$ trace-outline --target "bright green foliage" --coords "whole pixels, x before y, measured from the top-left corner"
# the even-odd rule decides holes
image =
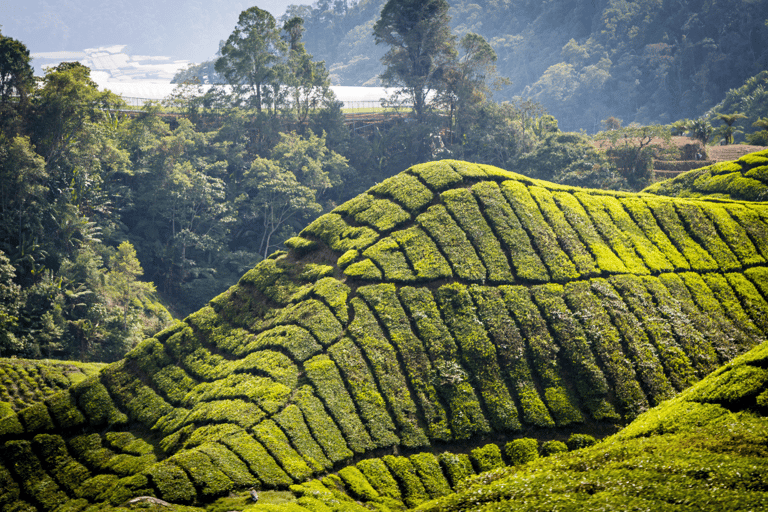
[[[388,455],[382,458],[382,459],[394,477],[398,482],[402,490],[403,500],[409,507],[414,507],[430,498],[426,490],[410,460],[405,457]]]
[[[559,426],[581,421],[582,417],[563,385],[556,357],[556,348],[550,336],[545,323],[526,289],[519,287],[504,286],[499,288],[510,312],[520,327],[521,333],[528,342],[533,367],[544,388],[544,399],[555,421]]]
[[[448,452],[444,452],[437,456],[444,472],[449,480],[453,489],[456,490],[463,480],[475,474],[470,457],[466,454],[456,454]]]
[[[764,411],[768,402],[766,366],[758,353],[729,371],[716,368],[764,340],[768,326],[768,272],[766,265],[768,214],[762,204],[694,201],[557,187],[487,167],[447,162],[419,166],[315,222],[301,237],[313,243],[273,254],[203,309],[137,346],[126,359],[73,386],[63,372],[42,378],[46,366],[0,365],[1,507],[23,500],[42,510],[116,507],[141,494],[222,511],[240,498],[217,499],[250,487],[279,490],[281,498],[247,505],[251,508],[287,506],[309,510],[394,510],[455,500],[468,509],[465,491],[481,490],[471,503],[487,503],[486,487],[508,497],[495,483],[527,474],[545,489],[532,467],[578,468],[579,476],[560,491],[566,496],[585,481],[579,500],[609,495],[607,489],[630,489],[626,472],[617,480],[589,469],[611,465],[609,471],[635,471],[590,454],[589,439],[574,437],[568,443],[583,450],[521,465],[514,434],[524,432],[534,453],[543,440],[566,436],[561,427],[581,423],[576,432],[610,432],[714,371],[711,383],[685,405],[705,419],[722,416],[720,409]],[[670,444],[636,461],[636,451],[610,453],[617,461],[632,460],[636,467],[662,468]],[[679,410],[660,423],[672,430],[693,425]],[[436,448],[466,451],[491,441],[471,454],[433,454]],[[708,439],[734,439],[729,434],[710,434],[691,445],[693,451]],[[648,443],[657,443],[658,424],[642,433]],[[378,449],[407,457],[370,458]],[[5,453],[22,457],[21,466],[6,462]],[[684,472],[668,473],[663,481],[688,478]],[[413,200],[394,185],[413,187]],[[491,471],[475,478],[473,464]],[[518,467],[513,472],[502,466],[506,458]],[[397,211],[402,221],[383,218]]]
[[[494,469],[504,467],[505,465],[502,459],[501,449],[495,444],[488,444],[482,447],[471,450],[471,458],[479,474]]]
[[[284,432],[280,429],[276,423],[269,419],[260,423],[253,428],[253,432],[255,437],[270,453],[278,462],[288,475],[297,481],[302,481],[309,477],[313,471],[307,464],[305,460],[292,448],[290,443]]]
[[[257,336],[244,347],[235,353],[242,354],[268,348],[285,349],[289,353],[291,357],[299,361],[303,361],[315,354],[322,349],[315,339],[306,329],[293,325],[287,326],[280,326],[264,331]]]
[[[403,362],[410,382],[429,427],[429,438],[448,440],[452,437],[447,424],[446,414],[439,401],[433,382],[434,371],[420,339],[415,336],[410,327],[410,322],[397,297],[395,286],[383,284],[358,288],[358,292],[376,314],[379,322],[386,330],[390,339]]]
[[[433,498],[443,496],[451,493],[451,488],[443,473],[438,460],[432,453],[419,453],[409,457],[412,464],[420,478],[428,494]]]
[[[431,207],[417,218],[417,221],[432,238],[436,243],[449,262],[455,276],[474,281],[484,280],[486,276],[486,271],[475,250],[470,243],[465,233],[459,227],[443,205],[436,205]]]
[[[579,434],[575,433],[570,435],[566,443],[569,450],[575,450],[585,448],[594,445],[597,441],[593,436],[586,434]]]
[[[371,195],[363,194],[349,201],[337,209],[337,211],[345,212],[354,218],[357,223],[369,225],[379,232],[385,231],[389,231],[410,219],[410,215],[399,206],[391,201],[384,199],[374,199]]]
[[[347,466],[339,471],[339,475],[344,482],[346,487],[351,495],[356,497],[361,500],[370,501],[375,500],[380,495],[371,485],[366,478],[356,466]]]
[[[522,438],[511,441],[505,445],[505,453],[511,466],[515,466],[527,463],[537,459],[539,455],[538,440],[531,438]]]
[[[701,245],[717,262],[720,270],[725,271],[737,270],[741,268],[739,261],[727,245],[720,237],[711,221],[707,217],[699,206],[688,202],[681,201],[675,204],[682,219],[689,226],[689,230],[694,233],[694,237]]]
[[[519,219],[502,195],[498,185],[493,182],[481,182],[473,186],[472,190],[483,209],[499,240],[509,256],[516,275],[518,279],[536,281],[548,281],[548,273],[541,260],[531,244],[531,240],[523,229]]]
[[[604,203],[604,198],[594,195],[581,192],[575,194],[579,201],[591,217],[597,229],[610,245],[612,250],[619,256],[631,274],[646,274],[650,273],[643,261],[635,251],[635,245],[632,241],[614,221]]]
[[[414,166],[408,169],[407,173],[415,175],[422,179],[429,188],[436,192],[441,191],[451,186],[459,183],[463,180],[462,176],[453,169],[448,162],[443,161],[429,164],[422,164]]]
[[[479,318],[485,324],[497,350],[499,364],[512,390],[516,395],[521,408],[523,421],[541,427],[554,426],[553,421],[536,388],[527,359],[525,344],[502,299],[501,293],[496,288],[472,286],[470,291],[477,307]]]
[[[322,403],[307,386],[297,389],[295,399],[304,416],[315,439],[322,448],[329,460],[335,463],[349,458],[353,455],[338,427],[327,413]]]
[[[550,191],[540,186],[529,187],[530,193],[537,203],[544,217],[555,233],[560,244],[569,256],[576,267],[577,272],[583,276],[590,276],[598,273],[594,260],[589,252],[581,242],[575,230],[568,222],[562,211],[558,208]]]
[[[386,402],[377,389],[376,383],[360,350],[350,339],[345,337],[329,348],[329,353],[339,368],[347,384],[374,443],[379,447],[390,446],[399,442],[392,419],[386,411]]]
[[[629,223],[625,217],[623,222],[627,225],[632,234],[635,245],[638,251],[647,251],[644,256],[649,268],[656,268],[660,270],[667,265],[663,261],[664,257],[678,270],[690,270],[690,264],[675,247],[656,221],[651,211],[640,197],[630,197],[616,198],[619,203],[623,206],[632,218]],[[634,230],[631,223],[633,220],[641,230],[646,241]],[[654,246],[660,250],[661,254],[648,248]],[[621,215],[621,211],[617,210],[617,215]]]
[[[403,173],[398,175],[388,178],[371,189],[371,193],[379,195],[383,195],[393,199],[404,207],[409,211],[413,213],[423,208],[431,202],[434,196],[432,192],[425,186],[414,175]]]
[[[565,289],[565,299],[569,306],[582,323],[583,331],[590,343],[597,359],[610,382],[621,412],[628,417],[633,417],[648,408],[648,404],[644,393],[638,382],[635,370],[623,353],[621,335],[614,326],[609,315],[592,291],[589,282],[574,282],[567,285]]]
[[[564,453],[568,451],[567,445],[561,441],[553,440],[542,442],[541,448],[541,452],[542,456],[547,456],[554,455],[560,453]]]
[[[356,298],[351,301],[355,313],[354,319],[349,328],[350,333],[370,363],[383,395],[392,411],[396,425],[400,430],[401,442],[407,446],[419,446],[427,443],[427,438],[418,423],[416,406],[411,399],[406,381],[399,368],[396,354],[393,347],[389,344],[370,310],[360,299]]]
[[[498,430],[507,431],[519,430],[520,426],[516,407],[504,382],[497,360],[496,349],[474,312],[474,305],[467,289],[459,284],[442,286],[436,294],[438,304],[445,313],[446,323],[461,348],[465,366],[469,368],[472,374],[477,380],[477,386],[489,415],[491,424]]]
[[[487,279],[492,282],[509,282],[513,280],[508,261],[496,237],[480,211],[477,203],[469,190],[465,189],[455,189],[444,192],[440,197],[457,223],[465,233],[477,252],[487,270]]]
[[[672,387],[666,377],[662,366],[652,345],[637,319],[629,310],[626,304],[613,287],[610,282],[602,279],[594,279],[591,284],[593,293],[603,305],[622,338],[627,355],[635,361],[635,368],[638,375],[638,379],[646,392],[651,403],[655,404],[666,398],[671,397],[673,393]]]
[[[363,256],[370,258],[378,267],[382,269],[384,279],[390,281],[413,281],[417,278],[413,270],[409,264],[396,239],[392,237],[388,237],[380,240],[363,252]],[[352,267],[352,266],[347,268],[347,274]]]
[[[351,278],[364,279],[364,280],[373,281],[380,280],[383,275],[381,270],[369,258],[364,260],[350,265],[345,268],[344,273]]]
[[[696,271],[709,271],[718,269],[717,261],[692,238],[672,202],[654,199],[647,197],[645,201],[663,230],[679,251],[683,254],[690,264],[691,270]]]
[[[594,418],[598,420],[606,418],[617,418],[615,411],[606,399],[609,389],[607,381],[593,355],[584,331],[578,321],[573,317],[563,299],[563,286],[554,284],[532,287],[533,298],[544,313],[548,324],[559,340],[564,353],[563,358],[575,374],[576,386],[582,399]]]
[[[645,325],[645,332],[650,340],[670,382],[678,391],[687,387],[695,381],[695,372],[690,361],[683,350],[679,346],[670,327],[656,309],[653,299],[643,284],[642,278],[631,276],[615,276],[611,281],[635,315]]]
[[[333,361],[325,355],[319,355],[306,362],[304,366],[305,372],[333,417],[341,429],[351,449],[356,452],[360,453],[372,447],[372,442],[355,409],[354,404],[347,392],[338,370]]]
[[[284,486],[292,483],[292,480],[276,462],[274,458],[267,452],[263,445],[257,441],[251,436],[242,431],[239,433],[222,439],[222,442],[236,455],[247,464],[251,473],[258,477],[263,484],[268,487]]]
[[[376,458],[359,461],[356,466],[380,495],[393,499],[398,500],[402,499],[401,493],[397,483],[382,459]]]
[[[416,278],[427,280],[442,278],[450,278],[452,274],[449,264],[440,253],[435,244],[425,233],[423,230],[417,227],[413,227],[406,230],[399,231],[392,233],[392,238],[399,244],[413,268],[416,274]]]
[[[723,162],[684,173],[674,178],[656,183],[645,189],[644,192],[661,195],[680,197],[711,197],[751,201],[768,201],[768,173],[766,173],[766,150],[746,155],[734,162]]]
[[[149,468],[146,473],[150,478],[162,498],[171,502],[178,503],[187,503],[192,501],[196,495],[195,489],[183,469],[172,462],[164,461]]]
[[[452,336],[440,317],[440,313],[432,295],[428,289],[405,287],[400,289],[401,300],[409,315],[414,321],[418,334],[425,344],[436,374],[434,378],[450,412],[451,421],[450,428],[455,439],[466,439],[476,432],[487,432],[489,428],[472,385],[468,378],[468,374],[458,360],[458,348]]]
[[[501,183],[501,190],[520,220],[524,228],[528,232],[539,255],[548,269],[553,280],[558,281],[580,277],[574,264],[562,250],[559,245],[556,234],[545,220],[536,203],[525,186],[520,182],[509,180]]]

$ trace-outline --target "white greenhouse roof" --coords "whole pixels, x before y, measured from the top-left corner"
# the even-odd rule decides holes
[[[170,96],[178,85],[165,82],[143,80],[122,82],[116,81],[107,81],[99,82],[99,86],[103,90],[107,89],[120,96],[132,103],[136,103],[136,100],[145,100],[160,101]],[[344,86],[330,86],[338,99],[346,104],[362,102],[376,102],[392,93],[395,89],[379,87]],[[203,86],[207,89],[211,86]]]

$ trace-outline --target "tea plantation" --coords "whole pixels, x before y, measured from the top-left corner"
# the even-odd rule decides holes
[[[0,410],[0,510],[93,511],[122,506],[180,510],[378,510],[559,509],[682,509],[709,501],[712,508],[764,509],[768,484],[766,411],[768,306],[768,203],[696,200],[580,189],[550,184],[488,166],[446,160],[412,167],[316,220],[277,252],[244,275],[238,284],[189,317],[139,345],[120,362],[23,410]],[[249,501],[248,488],[259,490],[260,502]],[[623,431],[592,447],[588,445],[628,425]]]
[[[719,163],[684,173],[674,178],[654,184],[646,188],[643,192],[669,196],[697,198],[703,197],[755,201],[768,201],[768,150],[764,150],[746,155],[735,161]]]

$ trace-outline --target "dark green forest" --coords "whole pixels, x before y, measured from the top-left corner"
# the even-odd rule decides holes
[[[166,102],[131,111],[115,94],[99,90],[86,67],[69,61],[34,77],[25,43],[0,35],[0,356],[55,357],[97,361],[114,361],[146,336],[201,307],[321,214],[416,163],[451,157],[513,169],[532,177],[569,185],[639,191],[651,181],[651,149],[634,141],[688,131],[709,143],[727,138],[721,116],[734,116],[735,142],[768,143],[765,62],[767,26],[759,15],[763,2],[658,5],[654,2],[550,2],[458,5],[434,0],[392,2],[408,14],[376,2],[317,4],[311,7],[292,7],[280,21],[257,7],[244,11],[229,37],[222,40],[217,60],[180,73],[177,93]],[[382,111],[378,122],[358,129],[348,126],[342,107],[329,88],[332,82],[391,85],[412,109],[405,112]],[[606,152],[597,150],[586,134],[563,129],[605,127],[599,137],[621,142]],[[233,87],[216,87],[202,95],[200,82],[226,82]],[[725,98],[705,117],[693,118]],[[630,120],[658,124],[639,127]]]

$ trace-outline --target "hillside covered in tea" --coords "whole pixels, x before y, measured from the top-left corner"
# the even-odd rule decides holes
[[[746,155],[735,161],[723,162],[687,172],[668,180],[658,182],[646,188],[644,192],[661,195],[678,197],[699,198],[705,197],[752,201],[768,201],[768,149]]]
[[[768,328],[768,203],[714,202],[572,188],[550,184],[488,166],[444,160],[415,166],[325,214],[285,244],[291,249],[271,255],[203,309],[139,345],[123,359],[94,376],[17,413],[7,410],[0,421],[0,509],[10,510],[101,510],[140,496],[152,496],[170,503],[200,507],[249,488],[291,491],[294,510],[359,510],[365,505],[382,510],[409,508],[487,480],[465,480],[476,473],[524,460],[533,451],[552,453],[589,444],[588,440],[609,434],[764,341]],[[763,363],[745,363],[731,371],[748,371],[753,387],[736,409],[750,408],[754,393],[765,387]]]

